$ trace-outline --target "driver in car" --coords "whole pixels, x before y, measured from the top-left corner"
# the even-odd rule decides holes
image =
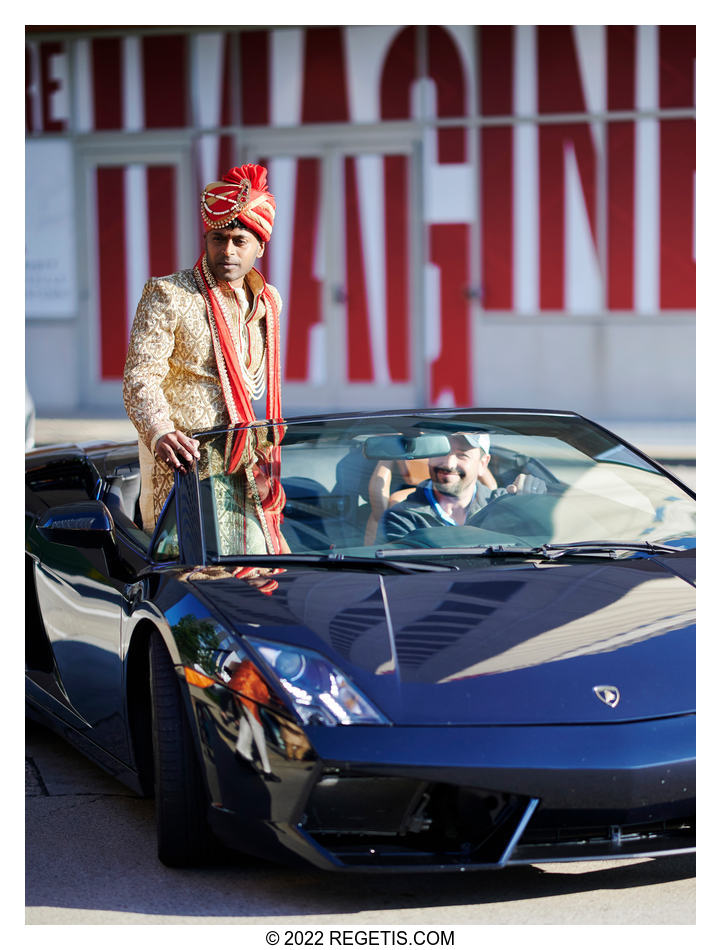
[[[520,474],[508,487],[491,489],[481,482],[480,477],[487,469],[491,458],[489,436],[485,433],[457,432],[449,437],[450,449],[449,455],[429,458],[430,479],[423,482],[403,501],[388,509],[382,517],[379,533],[379,539],[394,541],[417,529],[431,527],[464,525],[471,517],[497,498],[507,494],[545,492],[546,486],[542,480],[530,475]]]

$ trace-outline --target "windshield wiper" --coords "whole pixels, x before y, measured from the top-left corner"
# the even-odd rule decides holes
[[[381,567],[375,557],[367,557],[331,552],[322,554],[305,553],[301,554],[257,555],[220,555],[210,558],[211,563],[224,564],[251,565],[258,567],[285,567],[316,565],[334,569],[355,568],[367,570],[377,573],[381,568],[400,573],[409,574],[421,572],[443,572],[451,570],[458,570],[457,566],[441,563],[414,560],[410,563],[394,559],[384,559]],[[412,553],[418,553],[416,548]]]
[[[679,548],[668,545],[644,542],[608,541],[583,541],[535,546],[500,545],[484,545],[463,547],[380,549],[376,551],[376,558],[381,559],[395,557],[406,558],[418,555],[486,557],[491,558],[515,557],[538,558],[549,560],[555,560],[566,555],[603,555],[611,558],[616,557],[616,551],[627,550],[655,554],[679,553]]]
[[[459,557],[463,556],[478,557],[502,557],[513,556],[532,557],[545,556],[544,547],[532,547],[493,545],[488,546],[481,545],[473,546],[432,548],[426,547],[395,549],[378,549],[374,555],[379,559],[391,558],[398,556],[403,558],[429,555]]]
[[[544,551],[553,552],[550,557],[559,557],[567,553],[597,553],[612,552],[618,550],[640,552],[652,554],[678,554],[680,549],[674,546],[646,541],[642,542],[618,541],[583,541],[543,545]]]

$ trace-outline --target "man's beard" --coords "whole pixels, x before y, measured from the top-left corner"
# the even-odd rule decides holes
[[[455,497],[460,496],[468,487],[470,483],[466,472],[458,469],[453,470],[443,469],[431,469],[431,479],[433,487],[439,494]],[[449,483],[437,481],[436,474],[438,471],[450,472],[459,476],[457,480]]]

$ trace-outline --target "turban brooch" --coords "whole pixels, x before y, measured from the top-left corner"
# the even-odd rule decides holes
[[[230,169],[223,177],[221,181],[212,182],[205,187],[201,195],[201,212],[206,231],[212,229],[221,229],[229,225],[236,218],[246,227],[255,233],[261,242],[268,242],[273,226],[276,205],[274,196],[267,190],[267,169],[260,165],[249,164]]]

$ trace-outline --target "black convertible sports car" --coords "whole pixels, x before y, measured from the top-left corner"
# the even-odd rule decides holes
[[[28,710],[137,792],[156,796],[159,858],[169,866],[204,862],[225,848],[328,869],[477,869],[536,862],[680,853],[695,847],[695,530],[693,493],[654,462],[605,430],[571,412],[433,410],[315,417],[198,434],[201,457],[188,473],[179,475],[152,537],[141,528],[137,443],[48,446],[26,454],[26,674]]]

